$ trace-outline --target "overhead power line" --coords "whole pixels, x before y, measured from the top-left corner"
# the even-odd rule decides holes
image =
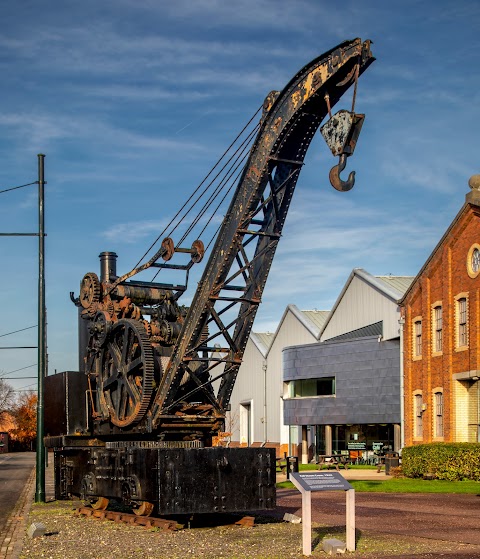
[[[33,182],[22,185],[8,188],[0,191],[0,194],[14,190],[22,188],[28,186],[36,184],[38,184],[38,180]]]
[[[33,383],[22,387],[18,389],[14,389],[15,392],[37,392],[36,388],[35,390],[29,387],[36,386],[36,383]]]
[[[4,378],[6,374],[7,375],[12,374],[29,368],[36,367],[37,365],[37,363],[27,366],[11,371],[0,374],[0,378]]]
[[[39,377],[35,376],[27,376],[23,377],[2,377],[2,380],[17,380],[32,379],[36,379]]]
[[[0,350],[3,349],[35,349],[39,346],[0,346]]]
[[[33,326],[27,327],[22,329],[11,332],[4,334],[0,334],[0,337],[3,337],[17,333],[37,327],[37,325],[35,325]]]

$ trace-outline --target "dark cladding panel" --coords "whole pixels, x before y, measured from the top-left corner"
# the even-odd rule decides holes
[[[162,514],[183,514],[225,512],[238,512],[271,509],[275,507],[275,453],[274,449],[250,448],[235,448],[211,447],[213,448],[191,449],[159,450],[159,509]]]
[[[44,431],[46,436],[69,435],[84,433],[86,429],[86,401],[87,379],[86,374],[75,371],[67,371],[45,377],[44,385],[45,405],[44,419],[45,423]]]

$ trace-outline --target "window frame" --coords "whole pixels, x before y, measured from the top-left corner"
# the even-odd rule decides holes
[[[327,398],[336,397],[336,391],[337,387],[335,375],[331,375],[327,376],[308,378],[298,378],[288,381],[287,392],[286,390],[287,395],[286,399],[293,399],[316,398]],[[297,391],[294,383],[306,381],[315,381],[317,384],[317,390],[318,388],[318,382],[321,381],[327,381],[327,379],[331,381],[333,389],[331,394],[321,394],[300,396],[294,395]]]
[[[418,441],[419,440],[423,440],[423,415],[424,411],[423,394],[421,390],[418,390],[413,393],[413,415],[414,419],[413,426],[414,424],[413,433],[413,439]]]
[[[469,293],[461,293],[455,296],[455,351],[462,351],[468,349],[469,343]]]
[[[433,401],[433,428],[434,438],[437,440],[444,440],[444,431],[445,427],[444,416],[444,395],[443,388],[438,387],[433,389],[432,393]]]
[[[432,325],[432,356],[438,356],[443,354],[443,344],[444,340],[443,331],[443,306],[441,301],[436,301],[432,306],[432,319],[431,317]]]
[[[412,319],[412,360],[418,360],[422,359],[423,339],[423,322],[421,316],[418,316]]]
[[[475,252],[480,252],[480,245],[476,243],[474,243],[470,248],[467,255],[467,272],[470,278],[475,279],[480,273],[480,268],[474,269],[473,260],[473,256]]]

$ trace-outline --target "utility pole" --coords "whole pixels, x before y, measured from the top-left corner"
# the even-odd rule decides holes
[[[46,375],[46,327],[45,298],[44,251],[44,183],[44,161],[45,155],[38,153],[38,189],[39,201],[38,205],[39,213],[39,265],[38,288],[38,387],[37,420],[36,463],[36,484],[35,503],[45,502],[45,449],[43,440],[44,436],[44,378]]]

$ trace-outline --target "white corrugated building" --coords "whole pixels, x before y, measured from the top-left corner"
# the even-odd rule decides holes
[[[287,306],[275,333],[258,334],[253,332],[250,337],[232,396],[227,430],[232,432],[232,444],[257,445],[267,443],[278,448],[280,454],[297,452],[296,446],[308,433],[316,431],[309,426],[297,424],[284,425],[284,400],[289,399],[288,383],[283,382],[283,349],[292,346],[306,346],[327,340],[356,338],[375,335],[387,340],[399,338],[399,309],[397,303],[412,281],[413,277],[383,276],[374,276],[362,269],[353,269],[331,311],[301,311],[294,305]]]
[[[318,340],[319,333],[328,316],[328,311],[301,311],[294,305],[288,305],[284,313],[275,333],[252,333],[247,344],[243,360],[231,398],[231,411],[228,415],[226,429],[233,433],[232,441],[247,445],[267,443],[278,447],[280,452],[288,452],[289,429],[283,425],[283,406],[282,351],[286,344],[308,344]]]
[[[320,334],[320,341],[324,341],[374,324],[382,321],[382,339],[387,340],[399,338],[399,311],[398,302],[413,281],[413,276],[374,276],[359,267],[352,271],[334,305],[328,319],[324,325]]]

